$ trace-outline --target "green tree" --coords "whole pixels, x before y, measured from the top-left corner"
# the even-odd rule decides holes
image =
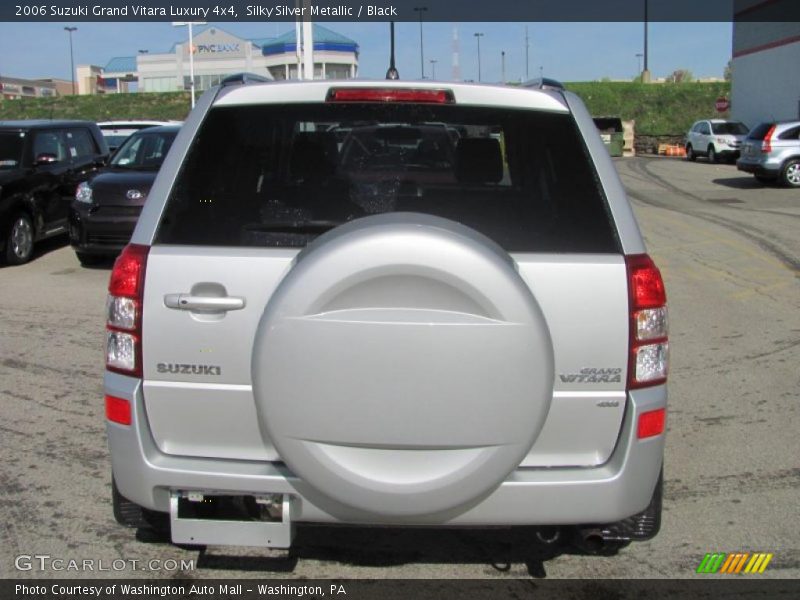
[[[693,81],[693,75],[690,70],[686,69],[676,69],[669,77],[669,81],[676,83],[687,83]]]

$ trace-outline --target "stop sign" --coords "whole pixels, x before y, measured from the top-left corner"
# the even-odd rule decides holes
[[[719,112],[724,112],[728,110],[730,106],[730,103],[728,99],[724,97],[719,97],[715,103],[716,110]]]

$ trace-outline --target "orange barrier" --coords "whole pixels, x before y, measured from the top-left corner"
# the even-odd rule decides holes
[[[658,154],[673,157],[685,157],[686,153],[685,149],[682,145],[676,144],[661,144],[658,148]]]

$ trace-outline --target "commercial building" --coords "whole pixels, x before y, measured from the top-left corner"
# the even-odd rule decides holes
[[[191,47],[188,39],[174,45],[165,53],[141,53],[136,56],[112,58],[105,67],[85,65],[78,67],[79,94],[131,92],[163,92],[190,89],[190,50],[192,54],[196,90],[201,91],[217,84],[223,78],[234,73],[247,72],[278,80],[298,78],[298,56],[294,29],[278,37],[247,39],[236,36],[213,25],[195,28]],[[313,24],[314,56],[314,78],[343,79],[357,77],[359,46],[355,41],[318,24]]]
[[[731,109],[732,117],[752,127],[763,121],[800,119],[800,79],[797,75],[800,64],[800,22],[782,22],[781,15],[788,14],[788,7],[798,0],[735,0],[734,9]]]
[[[12,77],[0,76],[0,94],[4,99],[34,98],[50,97],[68,95],[72,93],[72,85],[70,81],[49,78],[33,80]]]

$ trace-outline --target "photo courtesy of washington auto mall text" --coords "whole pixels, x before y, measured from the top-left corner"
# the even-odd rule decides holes
[[[79,583],[39,584],[29,584],[15,583],[14,588],[15,595],[20,598],[34,598],[38,597],[57,598],[116,598],[146,597],[153,598],[215,597],[235,598],[286,597],[300,598],[343,597],[347,596],[346,585],[342,583],[333,583],[324,585],[297,585],[282,583],[216,583],[210,584],[201,582],[180,584],[167,583],[120,583],[85,585]]]

